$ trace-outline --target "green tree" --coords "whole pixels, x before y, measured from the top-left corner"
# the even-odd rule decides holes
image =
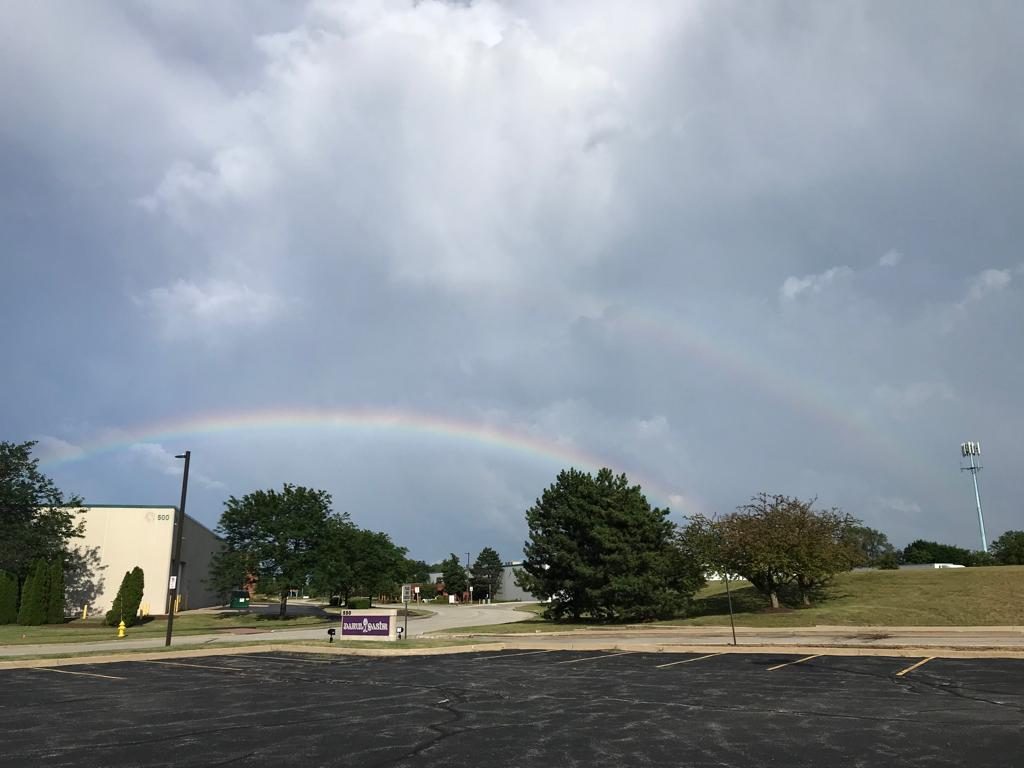
[[[62,559],[58,558],[50,565],[47,600],[47,624],[63,624],[65,615],[65,586],[64,567]]]
[[[896,556],[896,550],[889,541],[886,534],[876,529],[858,523],[847,526],[846,535],[852,546],[854,546],[858,554],[858,560],[857,565],[879,568],[889,567]]]
[[[503,566],[501,559],[497,551],[489,547],[484,547],[478,555],[471,569],[471,584],[473,588],[473,594],[476,599],[494,599],[499,595],[502,584]]]
[[[518,581],[526,590],[543,599],[551,599],[546,615],[557,619],[568,616],[577,620],[586,615],[598,620],[640,620],[670,616],[683,609],[703,582],[698,563],[687,561],[682,551],[673,545],[674,526],[668,519],[668,509],[651,508],[639,486],[630,486],[625,474],[616,476],[605,467],[594,476],[574,469],[564,470],[526,513],[529,535],[524,550],[526,557]]]
[[[772,608],[780,608],[783,591],[792,585],[804,604],[809,604],[834,574],[852,568],[861,555],[849,531],[857,521],[835,509],[816,512],[811,501],[761,492],[736,511],[717,520],[710,520],[701,516],[694,517],[683,535],[684,549],[703,562],[706,567],[743,576],[767,599]]]
[[[23,584],[38,559],[51,561],[65,553],[69,540],[82,535],[82,523],[75,524],[74,508],[82,504],[77,496],[65,496],[52,481],[38,470],[38,461],[30,456],[35,442],[20,443],[0,442],[0,563],[0,568],[14,575]]]
[[[445,590],[450,595],[461,595],[468,590],[469,583],[468,576],[456,553],[451,553],[448,559],[441,563],[441,568]]]
[[[259,581],[259,589],[265,592],[273,590],[280,596],[279,616],[286,617],[289,588],[305,588],[310,581],[317,566],[320,539],[331,516],[331,496],[326,491],[285,484],[281,490],[260,490],[247,494],[240,499],[233,496],[227,500],[216,532],[224,541],[223,550],[215,557],[211,570],[214,583],[223,590],[237,588],[254,575]]]
[[[16,623],[17,619],[18,586],[16,577],[3,571],[0,571],[0,625]]]
[[[312,580],[320,594],[338,595],[346,603],[352,595],[374,596],[395,593],[399,584],[406,580],[408,565],[405,549],[394,544],[387,534],[359,528],[349,522],[347,517],[332,518],[325,527],[318,551]]]
[[[425,561],[419,560],[406,559],[405,570],[405,583],[424,584],[429,582],[430,567]]]
[[[1003,565],[1024,565],[1024,531],[1011,530],[1005,532],[991,543],[990,551],[998,564]]]
[[[919,539],[912,542],[905,547],[902,554],[903,563],[914,564],[950,563],[968,566],[973,564],[974,559],[970,550],[954,546],[926,540]]]
[[[30,576],[24,581],[21,598],[21,603],[18,614],[18,624],[32,626],[45,624],[47,620],[47,602],[49,587],[49,570],[45,561],[39,558],[35,563]]]

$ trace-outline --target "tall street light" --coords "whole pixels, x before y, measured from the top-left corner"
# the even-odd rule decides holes
[[[190,452],[186,450],[184,454],[176,455],[176,459],[184,459],[184,464],[179,516],[175,533],[169,579],[168,617],[165,641],[165,647],[171,645],[175,604],[179,587],[177,582],[180,577],[180,561],[183,531],[185,520],[185,511],[190,459]]]

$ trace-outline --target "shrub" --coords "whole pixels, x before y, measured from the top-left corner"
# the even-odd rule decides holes
[[[351,597],[346,602],[345,608],[353,610],[363,610],[371,608],[371,599],[368,597]]]
[[[26,579],[22,589],[21,604],[18,614],[18,624],[32,626],[45,624],[47,620],[47,603],[49,588],[49,569],[45,561],[41,559],[36,562],[31,574]]]
[[[18,600],[17,583],[16,577],[0,570],[0,625],[5,624],[11,624],[17,622],[17,604]]]
[[[126,572],[112,606],[105,616],[105,623],[110,626],[117,626],[122,619],[127,626],[133,626],[138,620],[138,610],[141,603],[144,590],[144,577],[142,569],[137,566],[130,572]]]

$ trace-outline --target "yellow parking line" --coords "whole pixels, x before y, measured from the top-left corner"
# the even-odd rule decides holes
[[[238,672],[243,672],[247,670],[241,668],[209,665],[193,664],[177,662],[157,660],[146,660],[139,663],[146,663],[166,665],[182,667],[208,669],[229,671]]]
[[[936,657],[927,657],[896,673],[896,675],[901,677],[918,668],[930,661]]]
[[[717,652],[693,658],[683,659],[685,660],[676,661],[664,664],[658,665],[654,668],[664,668],[676,665],[699,661],[721,655],[725,652]]]
[[[49,667],[37,667],[32,669],[43,671],[47,671],[74,675],[87,676],[108,679],[123,680],[128,678],[100,674],[96,673],[80,672]]]
[[[591,656],[565,661],[555,662],[559,664],[567,664],[600,659],[636,653],[635,651],[625,651],[622,652],[607,654],[596,656]]]
[[[821,654],[815,654],[798,659],[793,661],[780,664],[767,668],[767,671],[774,671],[781,668],[792,665],[804,662],[821,656]]]

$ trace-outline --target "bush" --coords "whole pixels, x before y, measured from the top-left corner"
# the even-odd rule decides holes
[[[49,569],[45,561],[41,559],[36,561],[31,575],[27,577],[23,586],[21,598],[21,604],[18,614],[18,623],[22,625],[33,626],[45,624],[47,620],[47,603],[49,588]]]
[[[144,590],[144,575],[142,569],[137,566],[130,572],[126,572],[112,606],[105,616],[105,623],[110,626],[117,626],[123,620],[128,627],[137,623],[139,607],[141,603]]]
[[[899,566],[898,555],[894,552],[888,552],[876,558],[875,565],[879,570],[898,570]]]
[[[5,624],[11,624],[17,622],[17,606],[18,598],[16,577],[0,570],[0,625]]]
[[[371,599],[368,597],[352,597],[347,600],[345,607],[346,609],[355,610],[365,610],[371,608]]]

